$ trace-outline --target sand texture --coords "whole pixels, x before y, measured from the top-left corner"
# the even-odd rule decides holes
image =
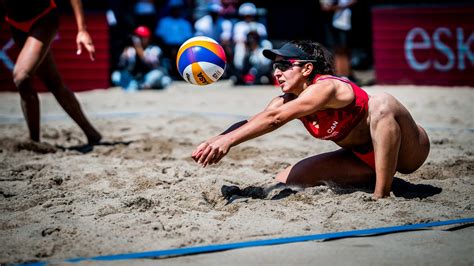
[[[202,168],[191,159],[191,153],[199,143],[263,109],[269,100],[280,93],[276,87],[232,87],[226,80],[206,87],[198,87],[177,82],[165,91],[146,91],[130,94],[116,88],[81,93],[77,95],[87,115],[104,136],[104,144],[88,149],[84,146],[85,137],[77,126],[64,112],[50,94],[41,94],[42,125],[41,144],[27,141],[28,133],[22,116],[18,93],[0,93],[0,263],[43,261],[154,250],[359,229],[473,217],[474,177],[474,90],[470,88],[455,88],[400,86],[374,86],[365,88],[370,95],[387,91],[401,101],[410,111],[417,122],[427,130],[431,143],[431,151],[426,163],[416,172],[408,175],[396,174],[391,198],[375,201],[371,200],[372,188],[345,188],[329,185],[303,189],[295,187],[275,186],[274,176],[281,170],[305,157],[337,149],[333,143],[317,140],[310,136],[299,121],[293,121],[274,132],[232,148],[227,156],[217,165]]]

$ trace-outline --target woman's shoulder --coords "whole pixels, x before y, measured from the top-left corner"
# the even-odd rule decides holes
[[[314,95],[319,95],[316,97],[321,97],[327,99],[327,108],[340,108],[345,106],[353,101],[355,97],[355,93],[350,81],[336,76],[329,75],[321,76],[321,77],[318,81],[312,84]]]
[[[327,78],[329,79],[323,79],[311,84],[300,94],[299,98],[305,99],[311,102],[317,102],[321,109],[333,108],[337,108],[346,103],[347,100],[351,101],[351,96],[352,90],[344,85],[336,79]]]
[[[315,79],[311,85],[314,87],[326,88],[326,90],[346,90],[348,89],[352,91],[350,88],[352,87],[352,83],[350,80],[336,76],[330,75],[321,75]]]
[[[338,87],[338,82],[340,82],[336,79],[333,79],[334,76],[326,75],[322,76],[320,76],[315,78],[305,91],[309,91],[307,92],[313,91],[319,93],[331,93],[336,91]]]

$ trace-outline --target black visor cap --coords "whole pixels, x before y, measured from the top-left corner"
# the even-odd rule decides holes
[[[276,56],[281,56],[284,58],[289,59],[291,59],[311,60],[311,56],[307,54],[307,53],[300,49],[295,45],[291,43],[286,43],[279,49],[264,49],[263,51],[263,55],[267,58],[271,60],[275,60]]]

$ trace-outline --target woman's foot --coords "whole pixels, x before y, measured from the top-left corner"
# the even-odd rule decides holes
[[[102,135],[98,132],[96,131],[91,134],[87,134],[88,144],[89,145],[95,145],[99,144],[102,138]]]

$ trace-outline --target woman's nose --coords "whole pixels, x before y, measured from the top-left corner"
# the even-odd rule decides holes
[[[273,75],[276,77],[279,76],[281,76],[282,72],[279,68],[275,68]]]

